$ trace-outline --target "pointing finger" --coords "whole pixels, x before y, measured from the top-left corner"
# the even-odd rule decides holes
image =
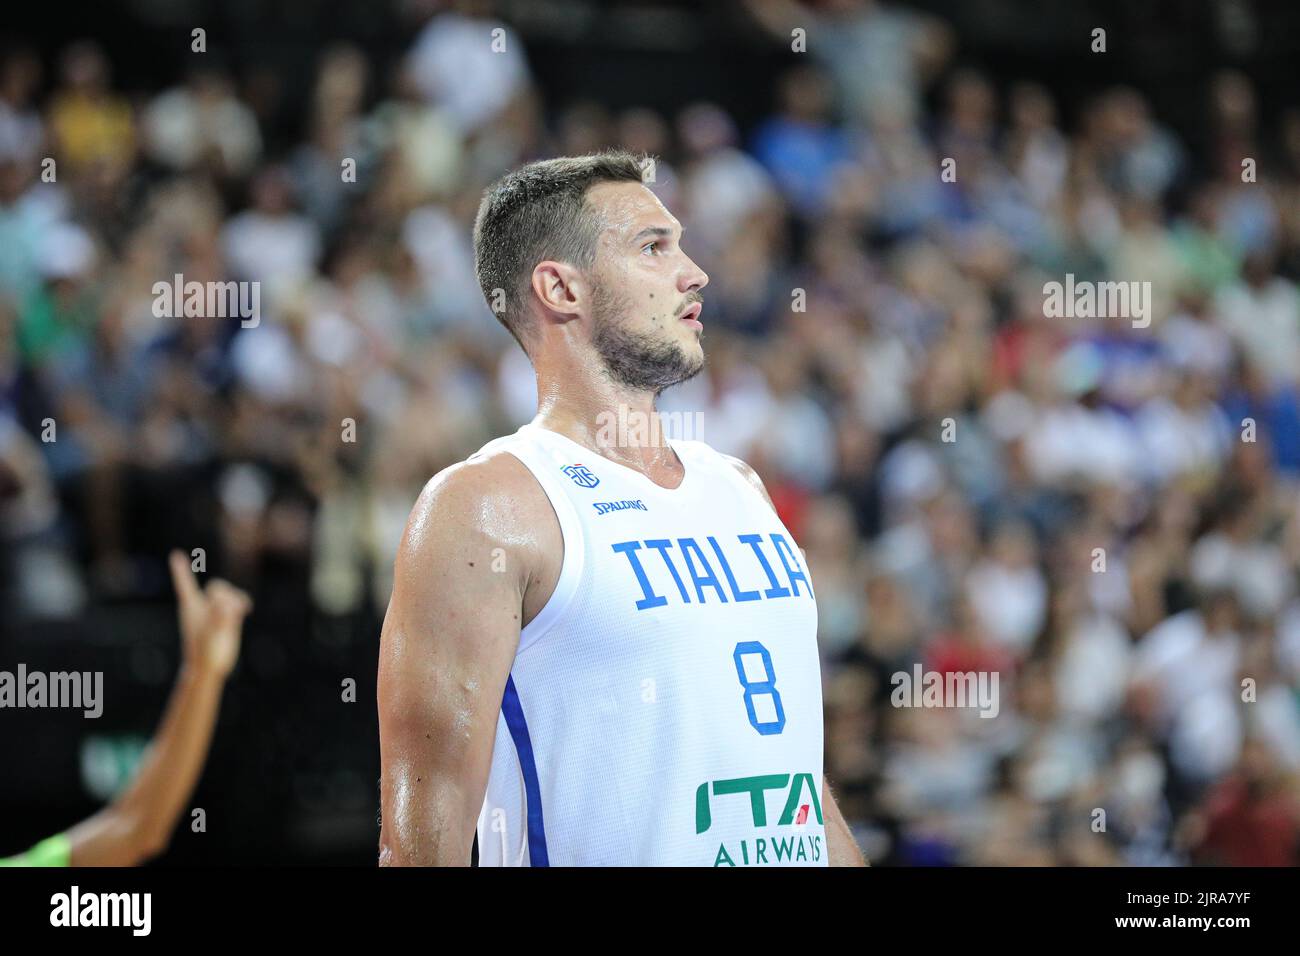
[[[193,603],[200,595],[200,588],[184,553],[179,550],[172,550],[169,555],[169,564],[173,585],[179,601],[183,604]]]

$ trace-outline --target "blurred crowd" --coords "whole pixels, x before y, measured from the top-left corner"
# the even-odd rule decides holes
[[[532,369],[484,303],[473,272],[470,229],[483,186],[525,160],[619,146],[656,156],[653,188],[686,227],[685,249],[712,277],[704,295],[706,371],[662,396],[661,411],[702,413],[695,436],[754,465],[808,558],[817,590],[827,703],[827,776],[873,861],[909,864],[1296,864],[1300,826],[1300,106],[1265,118],[1250,79],[1237,71],[1206,76],[1201,129],[1175,133],[1135,88],[1098,88],[1067,122],[1053,91],[1031,82],[1005,83],[960,65],[958,38],[944,22],[903,9],[843,0],[817,7],[750,2],[741,8],[755,37],[788,49],[791,24],[806,27],[809,47],[773,79],[769,115],[745,129],[719,103],[700,101],[674,113],[545,98],[516,31],[459,2],[430,17],[396,63],[378,63],[347,44],[321,51],[300,136],[285,141],[274,85],[204,56],[170,89],[124,92],[95,41],[73,42],[49,62],[18,48],[0,62],[0,597],[10,621],[87,617],[106,602],[164,594],[166,547],[203,548],[207,567],[253,591],[259,615],[378,618],[387,603],[393,557],[409,507],[426,479],[534,414]],[[1153,320],[1045,318],[1043,285],[1074,279],[1151,282]],[[892,706],[893,676],[918,664],[929,672],[999,672],[1000,713]],[[186,281],[259,281],[261,321],[158,315],[153,286],[180,273]]]

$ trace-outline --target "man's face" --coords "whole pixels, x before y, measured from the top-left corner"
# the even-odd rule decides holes
[[[682,227],[648,188],[636,183],[607,183],[591,188],[587,199],[605,224],[599,238],[593,271],[593,343],[612,380],[627,387],[657,393],[698,373],[704,364],[699,316],[702,305],[702,290],[709,278],[680,248]]]

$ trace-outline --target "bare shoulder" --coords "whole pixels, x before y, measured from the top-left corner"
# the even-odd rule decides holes
[[[471,457],[437,472],[424,486],[412,510],[412,524],[419,517],[436,515],[440,520],[464,526],[479,525],[490,532],[493,522],[508,521],[514,514],[530,517],[539,509],[549,510],[549,503],[537,480],[520,460],[505,449]]]
[[[729,462],[764,499],[775,512],[775,507],[770,496],[757,472],[748,463],[737,457],[719,452],[722,457]]]
[[[524,464],[506,450],[477,455],[443,469],[425,484],[411,511],[397,560],[417,560],[426,553],[445,551],[449,545],[457,552],[490,549],[482,553],[485,561],[492,560],[492,548],[500,547],[508,554],[525,557],[543,552],[560,534],[557,520],[544,491]]]

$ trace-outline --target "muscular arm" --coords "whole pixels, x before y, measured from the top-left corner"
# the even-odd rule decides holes
[[[855,840],[835,801],[828,782],[823,780],[823,798],[824,820],[827,839],[829,866],[839,866],[865,867],[870,865]]]
[[[822,800],[830,866],[865,866],[869,865],[853,838],[850,830],[833,798],[828,781],[823,780]],[[740,459],[733,456],[726,456],[732,464],[775,510],[773,503],[761,479],[753,468]]]
[[[182,665],[160,725],[140,767],[128,788],[110,805],[67,831],[71,866],[134,866],[163,851],[202,771],[212,738],[224,684],[238,656],[243,620],[251,606],[247,595],[223,581],[213,581],[201,591],[184,556],[174,552],[169,560],[178,602],[184,653]]]
[[[559,535],[558,523],[535,480],[513,456],[502,455],[453,466],[429,481],[412,512],[396,559],[394,589],[382,630],[378,682],[381,758],[381,806],[380,865],[469,865],[476,823],[486,788],[500,706],[531,596],[545,587],[546,563],[538,557]]]
[[[119,799],[67,831],[71,847],[70,866],[134,866],[163,851],[204,764],[219,707],[224,682],[219,676],[186,667],[180,674],[172,692],[163,721],[134,780]]]

